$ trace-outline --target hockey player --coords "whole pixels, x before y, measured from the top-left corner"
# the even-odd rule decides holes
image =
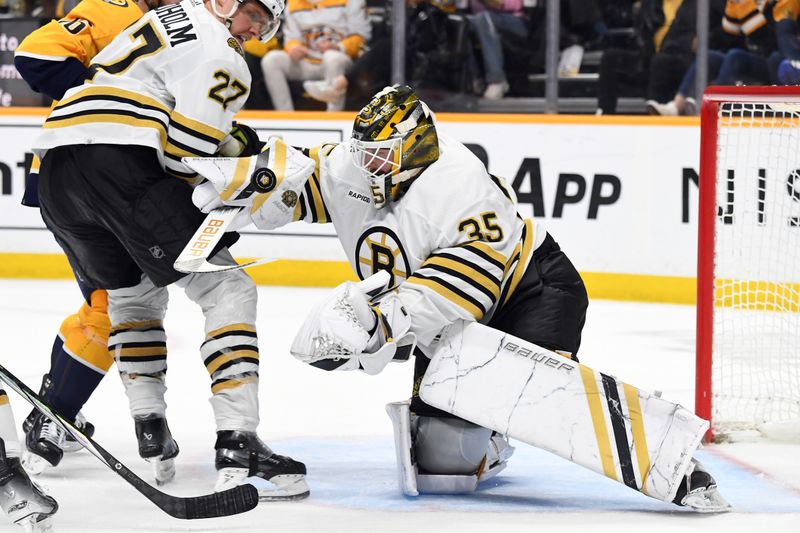
[[[342,284],[310,313],[290,349],[297,358],[326,370],[359,369],[374,375],[393,359],[405,359],[416,343],[415,377],[411,405],[401,402],[387,407],[394,424],[403,492],[466,492],[501,469],[511,452],[506,441],[485,425],[547,449],[586,466],[603,463],[599,471],[649,495],[708,512],[728,510],[709,474],[681,450],[649,450],[638,437],[654,427],[672,428],[675,405],[669,403],[661,420],[652,398],[625,384],[625,399],[636,438],[636,467],[628,465],[633,455],[626,444],[618,445],[622,476],[618,478],[612,452],[596,454],[592,443],[578,447],[579,424],[588,418],[567,414],[570,398],[563,397],[564,419],[576,420],[561,440],[549,438],[544,417],[524,418],[528,403],[544,402],[569,387],[582,393],[601,414],[581,426],[600,442],[610,442],[596,384],[602,375],[576,363],[588,300],[580,275],[542,224],[520,217],[513,191],[499,178],[489,175],[478,159],[462,144],[437,132],[434,115],[408,86],[395,86],[380,91],[356,117],[350,142],[320,150],[319,176],[308,182],[319,203],[309,203],[309,218],[332,220],[347,255],[362,282]],[[693,452],[707,422],[699,420],[679,435]],[[617,440],[624,438],[624,418],[617,412],[609,414]],[[677,471],[670,484],[661,484],[662,462]],[[550,379],[555,383],[538,397],[527,389]],[[614,380],[603,375],[609,401],[617,396]],[[503,389],[512,389],[507,402],[493,405]],[[463,363],[481,349],[478,364]],[[557,378],[548,378],[542,367],[556,369]],[[428,404],[425,398],[435,399],[438,409]],[[472,389],[459,397],[460,387]],[[514,374],[522,376],[515,386]]]
[[[174,4],[178,0],[140,0],[136,2],[110,2],[103,0],[87,0],[81,2],[60,20],[53,20],[28,35],[15,50],[15,66],[25,81],[34,89],[57,101],[61,99],[66,91],[90,77],[89,65],[96,54],[108,45],[111,39],[149,10],[164,5]],[[91,287],[75,276],[85,300],[78,312],[67,317],[63,322],[53,344],[49,371],[43,378],[40,394],[53,407],[91,435],[93,431],[91,424],[85,425],[80,410],[113,363],[113,356],[108,353],[107,344],[110,326],[107,311],[107,295],[105,290]],[[37,473],[60,462],[64,452],[80,448],[73,438],[34,408],[23,424],[27,451],[22,460],[28,472]],[[38,179],[39,159],[35,158],[26,183],[23,205],[38,207]]]
[[[310,313],[290,349],[297,358],[325,370],[360,370],[376,375],[392,360],[405,360],[417,345],[412,400],[388,405],[395,430],[401,487],[405,494],[466,492],[501,470],[511,453],[505,434],[558,453],[653,497],[709,512],[728,510],[711,477],[691,456],[708,424],[681,408],[576,363],[588,301],[580,275],[542,224],[519,216],[514,192],[502,179],[489,175],[483,165],[463,144],[438,133],[433,113],[407,85],[383,89],[356,116],[350,141],[309,151],[318,162],[318,171],[306,184],[297,218],[312,222],[332,222],[348,258],[362,282],[342,284]],[[540,404],[548,409],[534,418],[524,416]],[[628,444],[626,430],[636,438],[632,449]],[[214,174],[210,166],[202,174]]]
[[[42,160],[38,193],[43,217],[83,282],[107,289],[111,331],[107,347],[114,356],[136,421],[147,422],[147,431],[138,436],[145,455],[166,459],[178,451],[165,423],[166,341],[163,326],[168,284],[177,283],[204,311],[206,340],[199,350],[212,380],[212,405],[217,423],[216,466],[219,471],[217,488],[223,490],[251,475],[263,478],[262,499],[293,499],[307,496],[304,464],[274,453],[255,435],[258,422],[258,346],[255,326],[256,290],[253,281],[241,271],[184,276],[171,266],[204,217],[192,204],[189,184],[196,176],[181,160],[181,156],[227,153],[231,143],[246,149],[226,136],[249,91],[250,76],[242,54],[242,43],[251,38],[270,39],[278,29],[284,0],[188,0],[150,12],[126,29],[93,60],[90,80],[68,91],[50,114],[33,150]],[[223,264],[236,264],[227,248],[235,239],[229,236],[221,241],[211,260]],[[285,164],[275,171],[280,174],[291,167]]]
[[[23,527],[26,531],[41,533],[51,530],[53,516],[59,508],[55,500],[43,492],[41,488],[30,479],[20,463],[20,445],[17,438],[13,413],[7,396],[4,390],[0,389],[0,508],[9,519]]]

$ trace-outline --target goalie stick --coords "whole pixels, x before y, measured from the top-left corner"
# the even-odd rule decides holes
[[[275,261],[271,258],[260,259],[243,264],[229,265],[215,265],[208,262],[208,258],[224,234],[226,229],[234,219],[245,207],[221,207],[210,211],[203,222],[182,251],[174,263],[173,268],[179,272],[188,274],[220,272],[243,269],[256,265]]]
[[[247,483],[218,493],[192,497],[183,497],[173,496],[162,492],[145,482],[118,460],[65,418],[51,408],[46,402],[0,364],[0,379],[29,402],[46,416],[74,437],[78,442],[107,466],[130,484],[163,511],[173,517],[180,519],[196,519],[229,516],[249,511],[256,507],[259,501],[258,492],[255,486]]]

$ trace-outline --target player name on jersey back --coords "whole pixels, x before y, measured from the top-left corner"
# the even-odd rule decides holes
[[[170,39],[170,45],[173,47],[190,41],[197,40],[197,36],[196,32],[192,33],[194,28],[182,4],[173,4],[175,5],[164,6],[155,11],[156,15],[163,25]]]

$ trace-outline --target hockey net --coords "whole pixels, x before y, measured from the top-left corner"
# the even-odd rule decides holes
[[[711,420],[708,438],[731,441],[763,433],[766,437],[800,441],[800,87],[710,87],[706,92],[702,106],[698,256],[696,414]]]

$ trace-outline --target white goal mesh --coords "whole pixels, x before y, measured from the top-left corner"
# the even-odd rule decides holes
[[[717,131],[716,192],[717,214],[714,226],[714,290],[711,386],[712,430],[717,437],[736,437],[738,431],[757,429],[773,437],[796,436],[800,440],[800,98],[796,103],[721,103],[718,108]]]

